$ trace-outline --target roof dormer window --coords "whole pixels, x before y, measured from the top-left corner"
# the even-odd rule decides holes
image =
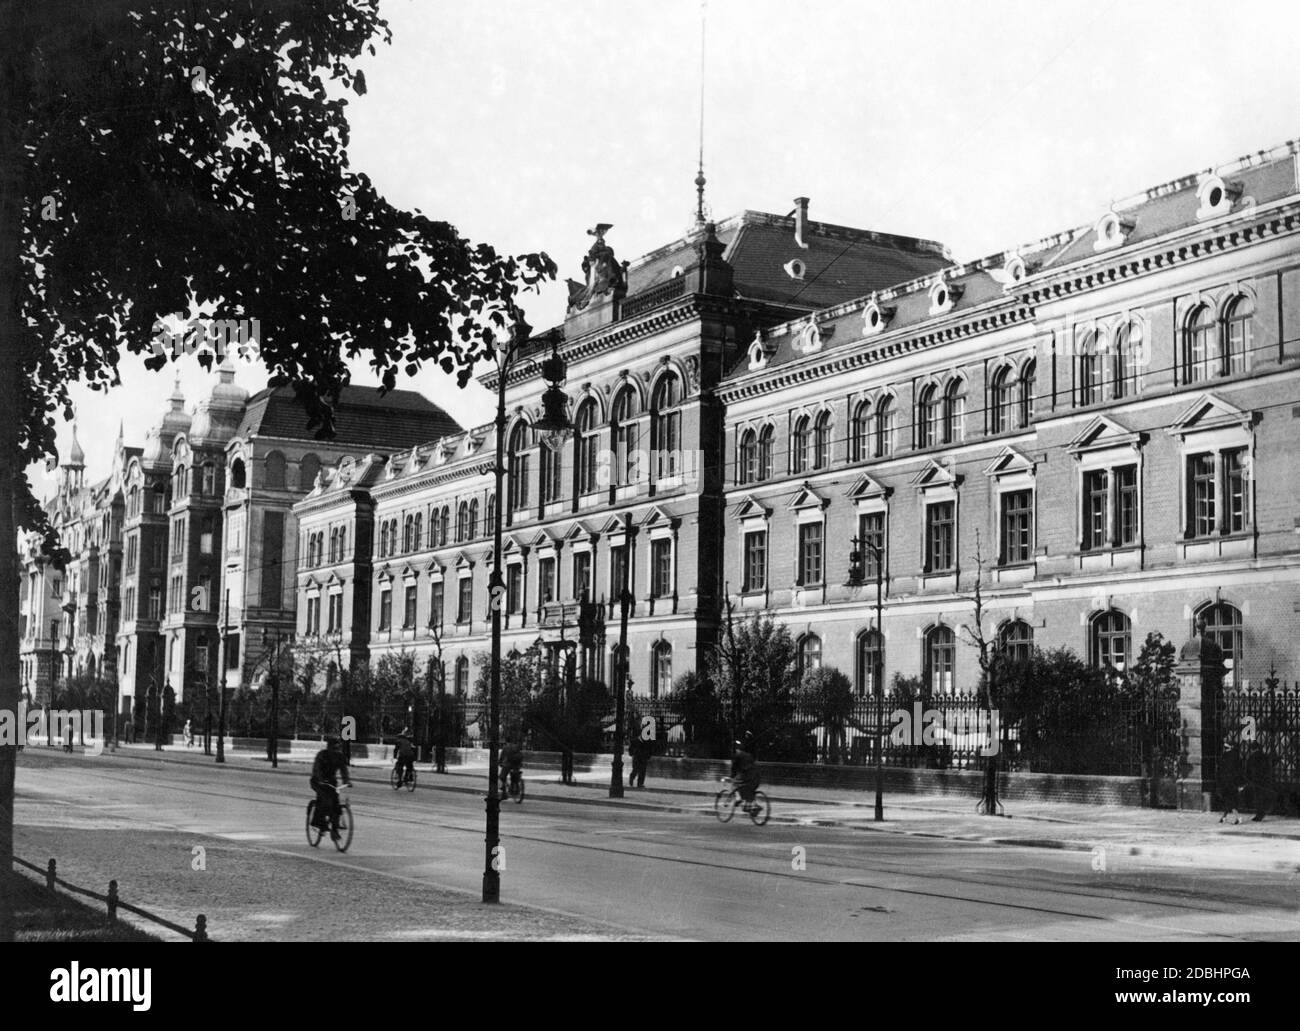
[[[929,315],[934,316],[946,313],[952,309],[961,292],[961,288],[947,282],[941,275],[932,285],[929,290],[930,308]]]
[[[878,334],[884,330],[892,318],[894,312],[894,308],[883,308],[873,299],[868,302],[863,311],[863,333],[868,336]]]
[[[1023,281],[1027,273],[1027,267],[1023,258],[1017,254],[1012,254],[1006,260],[1003,269],[1008,285],[1019,283]]]
[[[783,267],[786,273],[794,280],[799,281],[803,281],[806,273],[806,264],[801,260],[797,258],[786,263]]]
[[[1198,207],[1197,218],[1201,220],[1217,217],[1229,213],[1242,191],[1241,183],[1227,183],[1217,175],[1208,175],[1201,182],[1197,191]]]
[[[1097,223],[1095,227],[1096,240],[1093,249],[1099,252],[1122,246],[1135,224],[1131,219],[1123,219],[1115,211],[1108,211]]]

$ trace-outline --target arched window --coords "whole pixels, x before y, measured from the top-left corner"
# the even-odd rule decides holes
[[[347,530],[345,527],[338,530],[338,549],[340,562],[346,560],[347,554],[346,544]]]
[[[1107,666],[1121,672],[1128,668],[1131,649],[1131,630],[1129,618],[1123,613],[1113,609],[1095,615],[1091,621],[1090,647],[1092,664],[1097,667]]]
[[[810,440],[809,426],[810,422],[808,416],[801,416],[796,419],[791,436],[790,449],[790,471],[795,474],[805,472],[808,467],[808,455]]]
[[[813,436],[812,468],[816,470],[827,469],[830,463],[831,431],[831,417],[829,412],[823,411],[817,417],[814,425]]]
[[[629,385],[620,390],[613,404],[612,433],[615,456],[617,482],[621,484],[635,484],[641,475],[638,462],[639,426],[635,420],[639,413],[635,389]]]
[[[1136,389],[1135,376],[1135,359],[1141,344],[1141,327],[1135,323],[1126,323],[1114,333],[1112,351],[1108,365],[1107,376],[1109,388],[1108,398],[1121,399],[1130,395]]]
[[[188,494],[187,477],[187,468],[183,464],[176,467],[174,474],[173,497],[178,498],[183,498]]]
[[[952,630],[944,625],[937,625],[930,628],[926,633],[924,641],[925,651],[924,655],[925,669],[924,680],[930,694],[955,694],[955,640]]]
[[[450,506],[443,506],[440,513],[439,520],[439,537],[441,546],[445,546],[449,543],[450,537]]]
[[[822,668],[822,643],[820,637],[814,634],[808,634],[799,641],[798,662],[798,674],[801,681],[809,672]]]
[[[1020,427],[1027,427],[1032,422],[1036,371],[1036,363],[1035,359],[1030,359],[1025,365],[1021,372],[1019,401]]]
[[[1231,375],[1242,372],[1246,369],[1252,344],[1252,330],[1254,311],[1254,305],[1249,297],[1241,296],[1230,302],[1224,310],[1222,333],[1222,360],[1220,370],[1221,375]]]
[[[494,495],[488,497],[486,508],[486,513],[484,525],[484,534],[487,536],[494,536],[496,528],[496,499]]]
[[[468,514],[468,539],[475,539],[478,535],[479,507],[477,499],[472,499],[469,505]]]
[[[236,489],[244,489],[246,485],[246,478],[245,465],[242,458],[235,458],[232,462],[230,467],[231,471],[230,479],[232,487]]]
[[[138,486],[132,486],[129,491],[127,508],[128,516],[132,517],[140,515],[140,490]]]
[[[299,489],[305,491],[310,491],[313,487],[317,476],[320,470],[320,461],[316,453],[308,453],[299,460]]]
[[[1010,662],[1019,663],[1029,661],[1033,646],[1033,630],[1025,621],[1016,619],[1003,623],[998,632],[997,643],[1005,658]]]
[[[957,376],[948,384],[944,394],[943,415],[943,443],[957,443],[964,439],[965,391],[965,381]]]
[[[269,489],[285,489],[285,473],[286,465],[284,455],[278,451],[272,451],[266,455],[264,462],[264,486]]]
[[[387,557],[389,551],[388,528],[388,522],[381,523],[380,546],[380,558]]]
[[[553,447],[544,440],[542,446],[539,450],[540,470],[540,500],[542,504],[552,503],[560,500],[562,496],[562,450],[558,447]]]
[[[408,514],[404,518],[403,522],[402,541],[402,552],[406,553],[413,550],[413,539],[414,521],[413,516]]]
[[[1101,356],[1098,352],[1103,349],[1105,345],[1097,331],[1092,331],[1085,336],[1077,359],[1077,386],[1080,405],[1090,405],[1102,401],[1102,383]]]
[[[856,687],[859,695],[873,696],[877,689],[878,677],[882,674],[884,666],[884,641],[879,631],[872,629],[861,632],[857,639]]]
[[[851,461],[858,462],[866,460],[869,456],[869,437],[871,418],[870,404],[866,401],[862,401],[855,406],[851,420],[850,433],[850,453]]]
[[[456,660],[455,667],[455,691],[458,696],[467,696],[469,691],[469,676],[470,668],[468,658],[462,656]]]
[[[775,433],[773,426],[768,425],[763,427],[759,434],[758,447],[757,474],[758,480],[765,480],[771,478],[773,470],[773,445]]]
[[[529,451],[532,445],[531,427],[521,421],[513,429],[509,443],[508,473],[510,482],[509,501],[511,513],[522,511],[527,507],[529,498]],[[457,531],[458,539],[462,539],[460,517],[458,512],[458,524]]]
[[[895,425],[893,397],[887,395],[880,398],[877,404],[875,414],[875,455],[878,459],[888,457],[893,454]]]
[[[751,429],[747,429],[741,434],[739,446],[739,456],[736,480],[740,485],[755,482],[758,478],[757,470],[758,466],[758,443],[756,433]]]
[[[421,547],[423,524],[422,513],[416,513],[414,517],[414,526],[412,536],[412,544],[413,550],[417,550]]]
[[[681,413],[677,408],[682,399],[680,380],[674,372],[667,372],[658,380],[652,400],[653,422],[653,440],[652,447],[656,449],[657,461],[656,479],[665,479],[677,476],[681,471]]]
[[[928,383],[919,393],[917,405],[917,443],[920,448],[932,447],[939,442],[940,420],[940,400],[937,386]]]
[[[469,539],[469,506],[467,502],[462,501],[458,507],[457,516],[456,537],[457,542],[463,542]]]
[[[1203,606],[1196,612],[1196,622],[1204,624],[1204,636],[1220,646],[1225,667],[1224,687],[1240,686],[1243,654],[1243,620],[1241,610],[1228,603],[1222,602]]]
[[[329,555],[330,564],[338,562],[338,532],[336,528],[332,528],[330,532]]]
[[[215,464],[211,462],[206,462],[202,467],[202,493],[207,496],[214,496],[217,492],[217,483],[216,468]]]
[[[1212,313],[1208,305],[1200,305],[1189,315],[1184,332],[1184,382],[1197,382],[1207,380],[1214,374],[1215,358],[1215,327]]]
[[[1012,427],[1012,375],[1010,367],[1002,366],[994,372],[990,387],[990,432],[995,434],[1004,432]]]
[[[652,667],[650,681],[652,699],[666,696],[672,691],[672,646],[668,641],[660,640],[654,646],[652,654]]]
[[[596,432],[597,405],[595,399],[589,398],[580,405],[577,413],[575,450],[576,468],[576,489],[579,496],[595,492],[599,486],[597,478],[597,454],[598,436]]]

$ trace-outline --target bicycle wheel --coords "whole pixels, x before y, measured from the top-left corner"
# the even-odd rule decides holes
[[[770,804],[766,795],[760,791],[756,791],[750,814],[751,819],[756,826],[764,826],[770,818]]]
[[[401,786],[402,782],[401,773],[398,767],[395,765],[392,770],[390,776],[390,784],[394,791],[398,790]]]
[[[308,803],[306,813],[306,834],[309,845],[313,847],[317,847],[324,832],[313,825],[313,819],[315,814],[316,802],[313,800]]]
[[[338,825],[339,837],[333,841],[338,852],[346,852],[352,840],[354,828],[352,812],[349,803],[345,802],[341,805],[338,817]]]
[[[733,818],[738,797],[732,789],[723,789],[716,794],[715,801],[715,814],[720,822],[727,823]]]
[[[406,786],[409,792],[413,792],[416,787],[416,773],[413,766],[407,773],[406,780]]]

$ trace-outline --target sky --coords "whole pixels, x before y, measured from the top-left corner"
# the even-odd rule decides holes
[[[582,278],[579,265],[596,222],[613,223],[606,240],[625,261],[682,237],[693,223],[703,87],[706,200],[716,220],[746,209],[788,214],[797,196],[808,196],[812,220],[943,241],[962,262],[1096,221],[1114,200],[1300,136],[1300,62],[1294,57],[1300,5],[1282,2],[1003,0],[826,0],[710,0],[704,8],[705,56],[702,79],[700,0],[545,0],[380,0],[394,39],[362,63],[369,92],[350,101],[351,160],[391,202],[452,223],[466,236],[512,254],[546,250],[559,265],[559,280],[526,303],[529,322],[539,330],[563,321],[566,277]],[[175,372],[190,404],[211,390],[212,377],[190,357],[162,373],[149,373],[133,355],[120,366],[122,385],[106,393],[73,387],[89,479],[107,475],[120,419],[128,444],[140,444],[166,407]],[[462,389],[432,367],[398,385],[420,390],[467,427],[491,420],[494,401],[477,383]],[[265,385],[265,371],[244,363],[235,380],[252,392]],[[354,384],[377,382],[361,360],[353,366]],[[38,465],[28,472],[40,493],[51,483]],[[60,453],[70,447],[71,425],[61,424]]]

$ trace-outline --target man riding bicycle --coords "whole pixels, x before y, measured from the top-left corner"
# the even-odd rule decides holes
[[[338,822],[339,808],[338,801],[337,778],[341,776],[344,785],[351,786],[347,762],[342,752],[340,738],[330,737],[325,748],[317,753],[312,768],[310,782],[316,794],[317,803],[312,824],[319,829],[329,831],[333,840],[339,840]]]
[[[399,785],[405,783],[408,777],[413,776],[413,766],[415,755],[415,750],[410,729],[405,727],[398,737],[395,747],[395,754]]]
[[[508,783],[516,782],[522,773],[523,757],[521,748],[508,738],[503,747],[501,755],[501,792],[503,796],[508,794]]]
[[[746,734],[746,741],[734,741],[735,751],[732,758],[731,774],[734,784],[744,803],[744,811],[748,814],[752,810],[756,791],[759,786],[758,764],[752,752],[752,736]]]

